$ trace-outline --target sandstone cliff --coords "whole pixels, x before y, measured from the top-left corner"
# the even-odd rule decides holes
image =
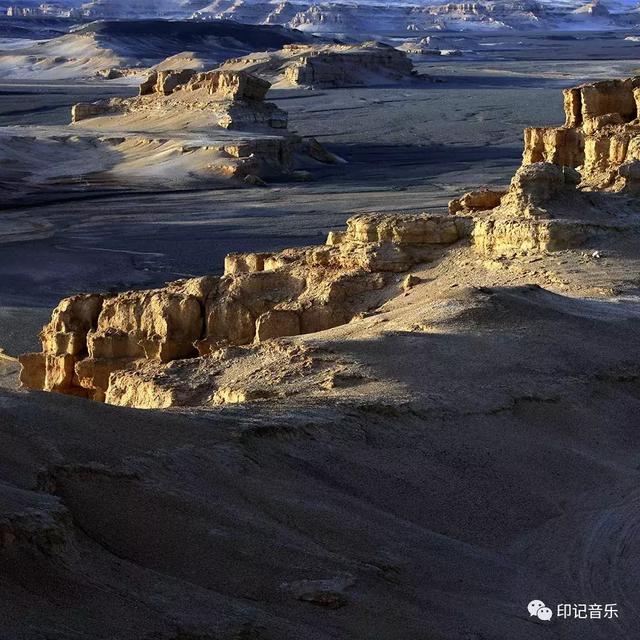
[[[238,254],[227,256],[224,276],[175,282],[160,290],[129,292],[114,296],[80,295],[63,300],[42,332],[43,353],[22,356],[22,382],[24,386],[137,406],[167,406],[181,403],[171,388],[165,393],[147,384],[142,391],[131,383],[130,375],[145,379],[144,365],[213,355],[217,358],[230,346],[247,345],[279,337],[313,333],[346,323],[358,314],[377,307],[398,291],[395,274],[405,272],[414,264],[432,261],[442,254],[445,247],[468,235],[467,219],[425,214],[401,217],[368,214],[350,219],[345,234],[332,233],[326,246],[287,250],[276,254]]]
[[[558,128],[529,128],[525,130],[524,163],[548,162],[579,169],[584,186],[600,189],[605,188],[618,191],[637,188],[637,181],[640,176],[640,123],[638,119],[638,104],[640,100],[640,76],[621,80],[609,80],[582,85],[564,91],[565,124]]]
[[[114,404],[141,408],[235,403],[330,389],[348,389],[368,379],[366,371],[344,359],[328,357],[308,342],[289,342],[285,338],[317,333],[358,321],[430,279],[447,264],[452,278],[464,267],[473,271],[464,280],[479,283],[486,259],[491,268],[506,268],[505,258],[517,272],[533,256],[537,261],[556,252],[571,252],[588,243],[629,231],[633,237],[638,229],[635,204],[616,194],[603,193],[586,195],[577,188],[578,172],[551,164],[539,163],[520,168],[506,192],[473,191],[451,204],[455,214],[366,214],[348,219],[346,231],[331,231],[324,246],[284,250],[276,254],[255,253],[227,255],[224,275],[175,282],[160,290],[126,292],[116,295],[77,295],[62,301],[41,334],[43,352],[21,356],[23,386],[85,397]]]

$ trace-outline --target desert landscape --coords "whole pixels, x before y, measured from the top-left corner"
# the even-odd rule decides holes
[[[640,634],[640,511],[635,501],[640,475],[640,208],[640,11],[631,1],[331,3],[71,0],[47,5],[23,2],[6,6],[0,19],[0,496],[0,639],[8,640],[635,640]]]

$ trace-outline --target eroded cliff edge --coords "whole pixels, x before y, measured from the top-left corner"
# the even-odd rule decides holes
[[[320,247],[228,257],[225,277],[187,280],[155,291],[84,295],[63,300],[43,334],[49,352],[24,359],[26,373],[68,383],[62,394],[0,392],[0,456],[2,508],[0,515],[0,617],[8,637],[105,637],[127,640],[333,640],[337,638],[419,638],[527,640],[575,638],[575,620],[544,623],[527,615],[526,602],[541,594],[550,606],[562,602],[619,602],[620,617],[581,628],[583,640],[637,636],[638,516],[637,504],[640,397],[640,329],[637,207],[632,193],[584,189],[574,169],[538,163],[521,168],[508,189],[473,191],[450,203],[452,214],[358,215]],[[190,406],[197,410],[139,411],[71,398],[68,393],[100,398],[100,390],[115,402],[149,407]],[[105,350],[99,363],[89,358],[88,345]],[[104,365],[103,387],[95,372]]]
[[[594,182],[593,164],[561,144],[537,163],[527,129],[523,164],[504,191],[484,189],[468,193],[450,203],[448,214],[366,214],[350,218],[345,231],[330,232],[325,245],[265,254],[232,254],[227,257],[223,277],[208,276],[172,283],[163,289],[125,292],[117,295],[85,294],[62,300],[41,335],[43,352],[22,355],[22,382],[25,387],[65,393],[132,407],[202,406],[317,393],[366,394],[366,367],[318,354],[314,338],[294,339],[345,326],[354,327],[387,308],[401,308],[409,291],[423,307],[437,306],[448,287],[534,284],[575,296],[602,296],[634,292],[632,279],[639,226],[632,170],[637,160],[608,155],[606,167],[600,158],[598,167],[611,178]],[[581,106],[580,136],[596,135],[611,144],[625,131],[628,149],[633,149],[635,79],[590,85],[566,91],[567,116],[575,125],[578,101]],[[156,78],[152,91],[161,91],[162,79]],[[204,82],[200,75],[188,78],[192,84]],[[552,131],[569,131],[576,136],[577,127]]]

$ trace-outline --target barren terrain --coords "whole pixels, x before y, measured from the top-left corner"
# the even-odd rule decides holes
[[[8,195],[0,213],[0,348],[0,459],[0,636],[7,639],[104,640],[400,640],[634,640],[639,634],[637,515],[640,301],[637,157],[598,154],[565,168],[553,161],[562,154],[563,89],[603,78],[634,76],[637,63],[627,41],[591,36],[580,41],[538,37],[523,51],[515,34],[484,55],[413,60],[429,82],[309,89],[272,87],[268,98],[288,114],[289,132],[313,138],[345,162],[318,166],[304,183],[284,174],[261,185],[223,182],[212,185],[59,182],[6,204],[24,184],[15,162],[0,163],[0,183]],[[70,83],[5,80],[0,87],[0,146],[12,133],[67,132],[72,104],[136,92],[130,84],[99,80]],[[608,143],[636,132],[638,89],[634,80],[574,92],[576,140],[593,130]],[[532,599],[561,603],[617,603],[619,618],[540,621],[526,611]],[[26,353],[22,375],[28,386],[61,393],[17,390],[17,355]],[[88,293],[61,303],[39,341],[37,333],[62,297]],[[105,131],[102,117],[77,132]],[[536,126],[523,158],[523,128]],[[24,162],[47,165],[46,149]],[[90,161],[87,149],[69,161]]]

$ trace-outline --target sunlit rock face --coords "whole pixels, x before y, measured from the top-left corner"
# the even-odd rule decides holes
[[[588,84],[565,90],[564,101],[566,120],[564,126],[557,128],[530,128],[525,131],[524,163],[546,162],[577,168],[581,173],[583,185],[600,189],[604,188],[616,190],[635,187],[637,171],[635,167],[640,157],[640,122],[638,118],[638,103],[640,99],[640,76],[621,80],[609,80]]]
[[[519,261],[577,249],[592,238],[633,238],[639,229],[634,188],[639,176],[638,163],[630,154],[635,147],[635,79],[588,85],[566,92],[568,126],[544,131],[555,140],[553,148],[526,146],[524,161],[506,189],[480,188],[452,200],[447,213],[367,213],[349,218],[345,229],[330,232],[325,245],[288,249],[275,253],[244,253],[227,255],[222,277],[207,276],[172,283],[159,290],[123,292],[117,295],[87,294],[64,299],[54,310],[50,323],[41,331],[42,351],[21,356],[23,386],[142,408],[248,402],[283,393],[300,392],[300,384],[309,377],[332,388],[344,377],[361,375],[357,370],[328,370],[309,343],[286,342],[287,338],[319,333],[340,327],[408,294],[422,280],[409,273],[416,268],[429,271],[445,260],[481,265],[485,259]],[[143,99],[164,101],[182,93],[242,94],[248,102],[259,100],[263,84],[232,76],[194,74],[185,80],[190,89],[175,87],[167,97],[159,74]],[[620,132],[630,137],[625,151],[597,166],[584,150],[582,164],[567,161],[578,157],[571,135],[584,140],[586,150],[593,140],[613,141]],[[260,384],[263,369],[270,372],[269,385]],[[323,156],[320,148],[312,147],[313,153]],[[237,377],[226,375],[231,368]]]
[[[41,335],[43,352],[21,357],[23,386],[136,406],[167,406],[179,403],[184,394],[150,391],[149,369],[141,370],[151,362],[161,372],[169,362],[210,356],[230,347],[258,343],[275,338],[319,332],[346,323],[359,313],[375,307],[397,292],[393,275],[405,272],[417,263],[427,263],[470,233],[466,218],[425,214],[400,216],[368,214],[349,219],[346,232],[331,235],[331,244],[270,254],[231,254],[225,260],[225,275],[176,282],[160,290],[126,292],[111,297],[95,294],[74,296],[61,301]],[[135,390],[134,379],[145,386],[143,391]],[[126,377],[126,393],[118,379]]]

